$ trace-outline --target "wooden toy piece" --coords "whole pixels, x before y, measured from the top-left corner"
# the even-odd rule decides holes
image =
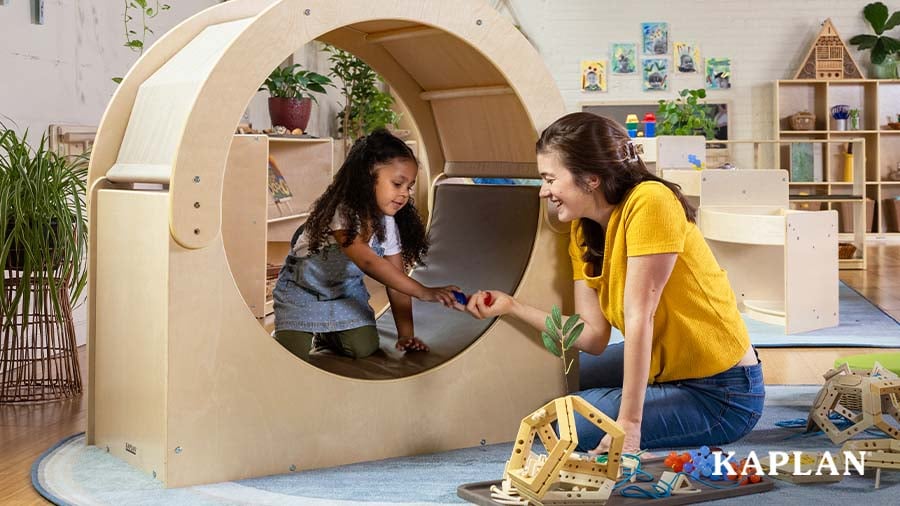
[[[812,79],[829,80],[852,79],[862,79],[863,77],[856,62],[848,51],[843,41],[829,18],[824,21],[823,26],[815,41],[809,50],[803,64],[795,74],[794,79]]]
[[[828,371],[825,375],[826,381],[810,411],[807,427],[807,432],[820,428],[835,444],[840,444],[861,432],[874,426],[893,438],[900,439],[900,429],[886,420],[886,416],[900,423],[900,381],[895,374],[876,363],[871,371],[852,371],[845,363],[840,367]],[[838,413],[853,424],[841,431],[829,417],[831,413]]]
[[[505,469],[504,476],[522,497],[535,504],[578,504],[586,502],[606,502],[619,475],[622,448],[624,444],[624,430],[613,420],[577,396],[566,396],[551,401],[522,420],[512,452]],[[572,452],[578,443],[578,436],[575,430],[574,416],[576,412],[612,436],[613,440],[605,465]],[[535,455],[531,450],[535,435],[539,437],[547,451],[547,455]],[[554,420],[558,425],[558,437],[551,424]]]
[[[784,464],[774,466],[774,472],[769,471],[768,475],[780,480],[796,484],[823,483],[831,483],[840,482],[843,478],[843,474],[822,473],[817,475],[816,472],[824,457],[823,453],[803,452],[797,452],[790,455],[788,461]],[[772,470],[773,464],[767,456],[761,460],[762,467],[767,470]],[[799,458],[799,462],[795,461]]]
[[[852,453],[859,462],[863,462],[864,467],[868,469],[872,468],[876,469],[875,489],[880,487],[880,475],[882,469],[896,469],[900,470],[900,440],[884,438],[846,442],[842,447],[840,451],[844,454]]]
[[[673,495],[694,494],[702,491],[698,488],[694,488],[686,474],[669,471],[665,471],[661,476],[658,482],[658,487],[662,490],[668,490],[672,496]]]

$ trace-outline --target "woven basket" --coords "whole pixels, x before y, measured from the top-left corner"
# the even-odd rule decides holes
[[[792,130],[800,130],[805,131],[814,129],[816,116],[808,111],[803,111],[791,115],[789,119]]]
[[[839,249],[838,253],[839,259],[851,259],[856,252],[857,248],[854,244],[850,243],[839,243]]]

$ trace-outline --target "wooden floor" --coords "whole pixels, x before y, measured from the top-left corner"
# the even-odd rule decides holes
[[[16,505],[49,504],[32,489],[29,468],[42,452],[63,438],[85,430],[87,413],[86,396],[74,400],[30,406],[0,406],[0,505]],[[886,243],[879,241],[868,245],[869,267],[867,271],[841,271],[841,279],[861,293],[887,313],[900,322],[900,242]],[[860,348],[807,348],[803,349],[760,349],[767,384],[822,384],[821,375],[831,364],[836,357],[868,352]],[[80,348],[79,357],[83,380],[87,381],[87,360],[85,349]]]

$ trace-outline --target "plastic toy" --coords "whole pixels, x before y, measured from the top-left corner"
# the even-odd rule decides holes
[[[655,115],[651,112],[647,112],[643,118],[644,128],[644,133],[645,137],[655,137],[655,132],[656,120]]]
[[[638,118],[636,114],[629,114],[626,118],[625,124],[629,137],[633,138],[637,137],[637,130],[639,123]]]
[[[457,302],[462,305],[466,305],[468,302],[468,297],[463,293],[455,290],[452,292]]]

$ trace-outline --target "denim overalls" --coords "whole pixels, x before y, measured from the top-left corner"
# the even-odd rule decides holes
[[[364,274],[358,266],[343,253],[337,243],[323,246],[318,253],[300,257],[289,254],[281,270],[273,292],[276,330],[292,330],[308,332],[335,332],[375,324],[374,312],[369,303],[369,294],[364,284]],[[378,244],[371,247],[380,258],[384,256],[384,248]]]

